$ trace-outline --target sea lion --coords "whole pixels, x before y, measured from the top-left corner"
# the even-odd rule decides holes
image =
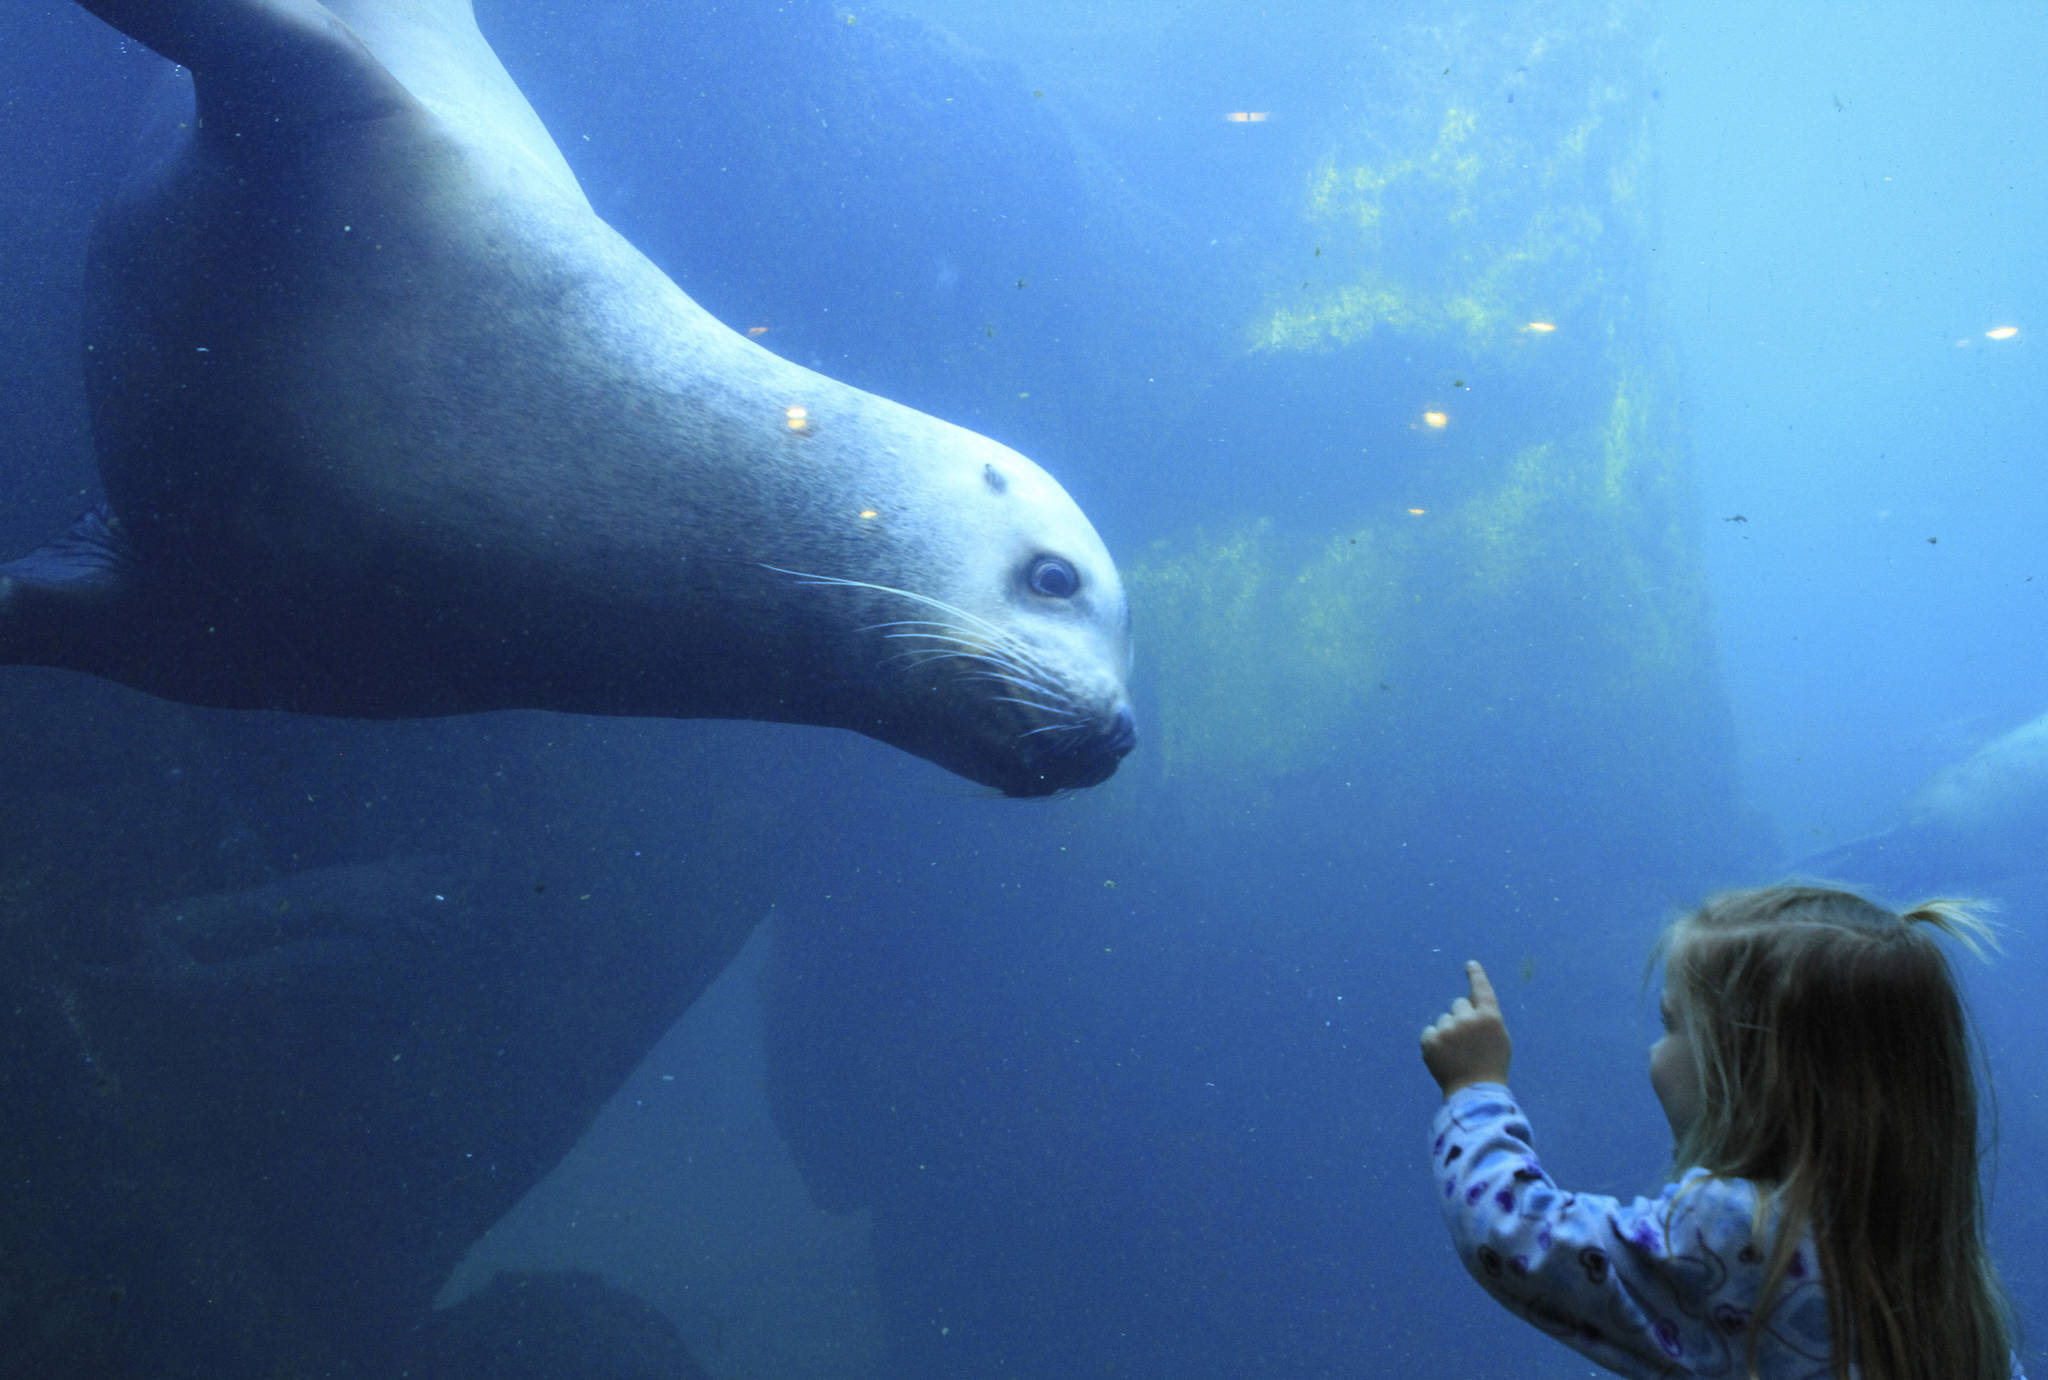
[[[1876,885],[1904,893],[1978,885],[2048,868],[2041,845],[2048,832],[2048,713],[2004,733],[1935,773],[1918,789],[1903,819],[1880,832],[1835,846],[1793,865],[1799,873]]]
[[[526,707],[604,714],[748,718],[838,726],[871,735],[1011,795],[1041,795],[1103,781],[1133,744],[1127,602],[1114,564],[1088,520],[1048,473],[1002,444],[789,363],[716,321],[595,214],[551,139],[478,30],[466,0],[84,0],[83,7],[193,73],[197,110],[171,155],[154,159],[101,218],[89,258],[85,319],[88,396],[106,502],[55,543],[0,570],[0,661],[77,668],[185,702],[377,718]]]

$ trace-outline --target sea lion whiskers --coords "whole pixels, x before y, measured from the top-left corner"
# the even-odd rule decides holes
[[[1024,731],[1017,736],[1021,739],[1052,732],[1085,732],[1088,726],[1080,723],[1065,723],[1063,724],[1050,724]]]
[[[1011,703],[1039,710],[1049,714],[1055,714],[1070,720],[1078,720],[1079,716],[1067,708],[1043,705],[1035,701],[1020,698],[998,696],[993,698],[994,702],[1003,703]],[[1036,733],[1044,731],[1045,727],[1056,727],[1085,728],[1085,724],[1074,722],[1063,725],[1050,725],[1020,733],[1019,737],[1031,736]]]
[[[1077,719],[1081,717],[1072,705],[1069,697],[1053,686],[1042,683],[1022,673],[1021,669],[992,656],[973,656],[963,653],[933,653],[965,661],[979,661],[994,669],[985,669],[963,676],[961,680],[987,682],[1013,688],[1022,694],[990,696],[990,702],[1015,704],[1044,716]]]
[[[965,625],[944,620],[897,620],[867,625],[863,632],[890,628],[922,630],[884,633],[888,639],[911,639],[956,644],[956,649],[940,647],[913,648],[897,655],[921,665],[939,659],[979,662],[996,669],[968,679],[991,679],[1058,701],[1067,698],[1039,677],[1050,679],[1047,667],[1021,639],[985,618],[936,597],[885,584],[799,571],[762,563],[762,568],[796,577],[801,583],[867,589],[907,599],[966,621]],[[1072,714],[1071,710],[1058,704],[1020,700],[1007,700],[1051,714]]]
[[[992,636],[1000,639],[1007,636],[1002,629],[990,621],[957,606],[931,596],[880,583],[804,572],[763,563],[761,568],[796,577],[801,583],[867,589],[882,593],[892,594],[956,616],[977,625]],[[895,626],[891,624],[877,624],[872,627]],[[936,626],[949,626],[941,623]]]
[[[1034,692],[1051,699],[1065,701],[1066,697],[1053,687],[1042,684],[1026,677],[1006,674],[1000,671],[984,671],[972,675],[967,679],[991,681],[1012,687],[1023,692]],[[1054,705],[1040,704],[1050,712],[1054,712]],[[1064,707],[1057,712],[1068,712]]]
[[[1045,715],[1077,719],[1081,717],[1062,692],[1028,673],[1039,668],[1035,664],[1027,665],[1023,656],[1011,657],[978,641],[937,633],[897,633],[889,637],[926,637],[959,644],[955,649],[946,647],[915,649],[898,654],[889,660],[906,660],[919,667],[941,660],[980,664],[984,669],[961,677],[966,681],[984,681],[1012,687],[1036,698],[1016,696],[993,696],[990,702],[1015,704]]]
[[[1044,667],[1017,649],[968,643],[972,650],[936,648],[916,650],[898,655],[920,666],[939,660],[951,660],[985,668],[961,678],[966,681],[987,680],[1011,686],[1021,691],[1038,694],[1049,700],[1063,700],[1067,698],[1052,682]]]
[[[955,644],[954,648],[940,647],[915,647],[898,653],[887,660],[931,659],[954,656],[983,657],[995,652],[988,638],[975,636],[966,636],[949,624],[928,623],[888,623],[869,625],[859,630],[865,632],[890,627],[918,626],[941,629],[945,631],[888,633],[884,635],[887,640],[913,639]]]
[[[924,620],[906,620],[900,622],[871,625],[863,631],[894,627],[938,629],[942,631],[887,633],[889,639],[920,639],[938,642],[951,642],[969,650],[965,652],[954,652],[939,648],[915,649],[899,655],[907,656],[922,655],[928,658],[958,656],[990,660],[1018,671],[1050,678],[1048,669],[1028,643],[1002,630],[989,637],[967,635],[973,630],[955,628],[953,624]]]
[[[984,641],[939,634],[888,634],[889,637],[922,637],[959,644],[955,647],[912,648],[886,658],[884,663],[902,661],[921,666],[941,659],[981,664],[1004,671],[1015,672],[1015,677],[986,672],[981,678],[1004,679],[1023,688],[1035,689],[1050,695],[1056,692],[1027,673],[1042,668],[1024,653],[991,646]]]

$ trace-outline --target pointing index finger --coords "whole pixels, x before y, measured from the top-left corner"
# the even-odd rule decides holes
[[[1482,965],[1476,959],[1467,962],[1467,970],[1470,987],[1470,1000],[1475,1008],[1497,1014],[1500,1010],[1498,1000],[1493,987]]]

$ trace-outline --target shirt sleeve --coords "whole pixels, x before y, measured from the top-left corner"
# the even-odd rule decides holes
[[[1613,1372],[1646,1380],[1741,1374],[1750,1313],[1761,1284],[1763,1255],[1751,1238],[1757,1200],[1754,1186],[1693,1169],[1653,1199],[1620,1199],[1561,1191],[1539,1165],[1527,1120],[1504,1085],[1479,1083],[1448,1098],[1435,1119],[1432,1161],[1442,1208],[1459,1257],[1482,1287],[1514,1313]],[[1829,1359],[1827,1317],[1810,1248],[1801,1246],[1780,1286],[1759,1357],[1764,1375],[1825,1376]]]

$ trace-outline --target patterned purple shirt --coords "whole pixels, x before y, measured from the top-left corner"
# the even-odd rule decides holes
[[[1481,1286],[1513,1312],[1612,1372],[1645,1380],[1745,1376],[1745,1333],[1760,1290],[1773,1223],[1767,1215],[1761,1239],[1752,1235],[1758,1198],[1754,1185],[1692,1169],[1653,1199],[1620,1199],[1561,1191],[1538,1164],[1527,1120],[1505,1086],[1479,1083],[1448,1098],[1435,1117],[1432,1165],[1447,1223],[1460,1258]],[[1759,1380],[1830,1380],[1829,1323],[1811,1242],[1800,1245],[1783,1279],[1756,1351]],[[2015,1358],[2013,1380],[2025,1380]]]

